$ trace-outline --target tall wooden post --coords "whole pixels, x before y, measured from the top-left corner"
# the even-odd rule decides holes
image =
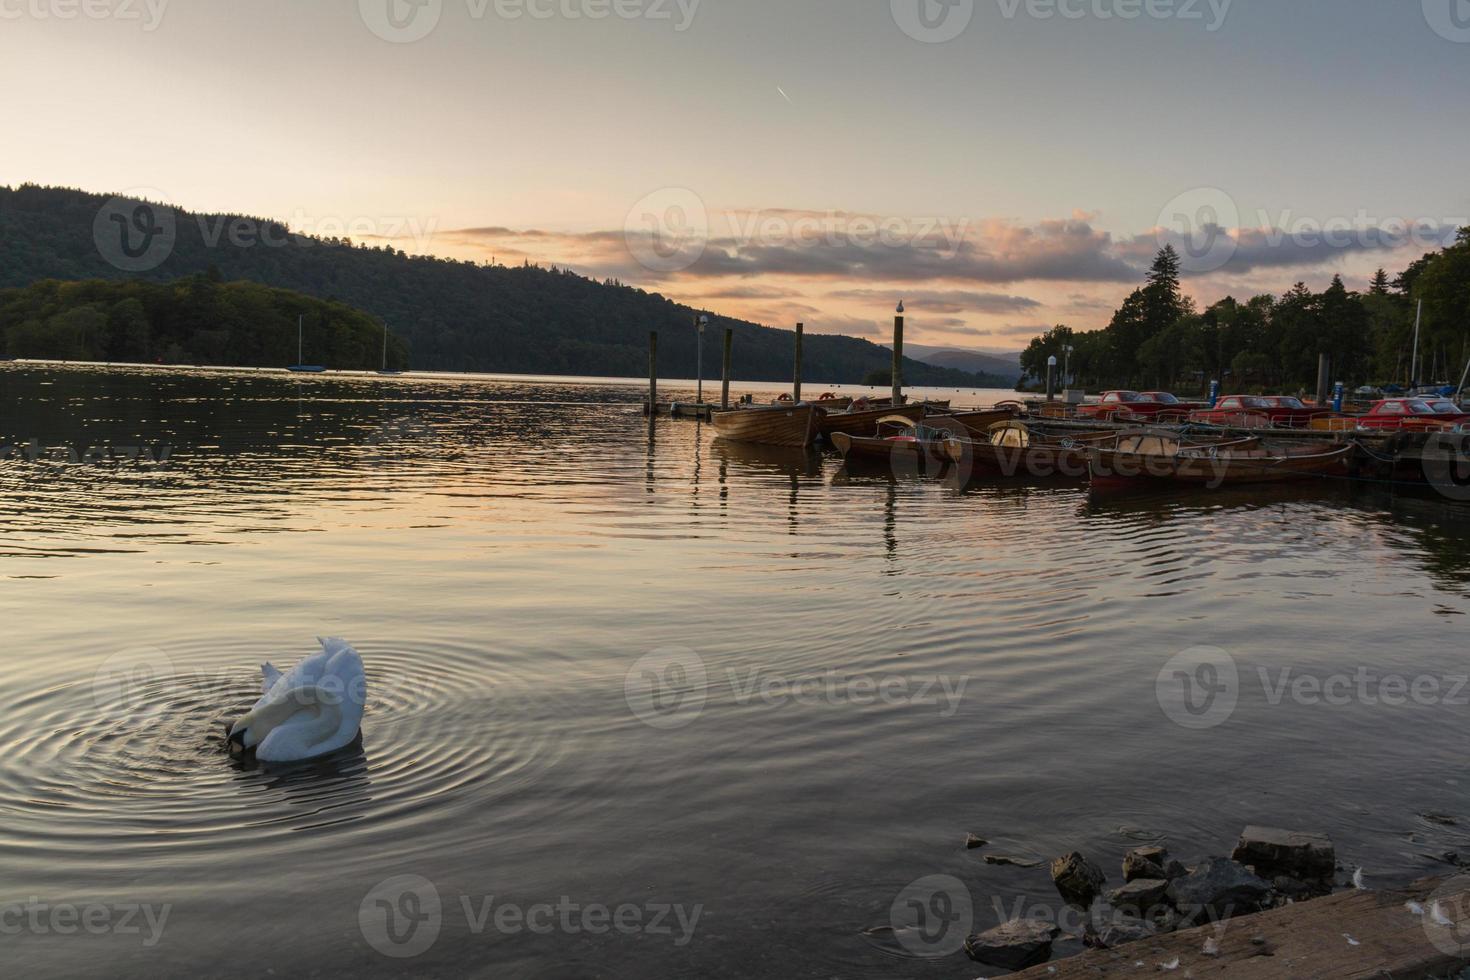
[[[892,406],[896,408],[902,405],[902,389],[903,385],[902,374],[904,314],[904,305],[900,301],[894,323],[894,333],[892,367]]]
[[[722,367],[721,409],[729,409],[729,390],[730,386],[733,328],[727,327],[724,332]]]
[[[1328,354],[1322,352],[1319,356],[1319,365],[1316,396],[1316,402],[1319,408],[1327,403],[1330,384],[1330,358]]]
[[[650,425],[652,431],[657,409],[657,357],[658,335],[657,331],[650,331],[649,350],[649,383],[648,406]]]
[[[793,380],[793,400],[799,403],[802,399],[801,391],[802,385],[803,357],[803,346],[804,324],[799,322],[796,326]]]

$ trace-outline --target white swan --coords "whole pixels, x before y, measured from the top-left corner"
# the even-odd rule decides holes
[[[348,643],[338,638],[318,638],[322,651],[304,659],[284,675],[269,663],[262,664],[263,695],[251,710],[237,720],[227,733],[231,749],[253,750],[258,760],[269,762],[299,761],[326,754],[350,744],[358,735],[365,707],[366,683],[361,657]]]

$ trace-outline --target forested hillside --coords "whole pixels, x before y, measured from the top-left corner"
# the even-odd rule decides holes
[[[309,363],[327,364],[340,369],[377,370],[383,363],[383,328],[365,314],[342,304],[248,282],[216,283],[203,275],[171,284],[93,280],[74,282],[43,280],[25,288],[0,290],[0,335],[8,356],[145,363],[196,363],[280,367],[297,361],[299,323],[303,358]],[[406,351],[400,339],[388,337],[387,367],[400,369],[406,362]]]
[[[409,255],[391,248],[293,234],[278,222],[237,216],[196,214],[159,205],[158,215],[108,214],[109,197],[70,189],[26,185],[0,189],[0,288],[28,286],[42,279],[109,279],[169,283],[200,275],[218,283],[245,280],[345,303],[384,321],[405,341],[412,366],[421,369],[639,377],[647,371],[648,331],[659,330],[660,372],[666,376],[691,376],[695,368],[694,310],[643,290],[554,269],[495,266]],[[741,379],[773,381],[790,378],[794,334],[712,314],[703,361],[706,378],[719,376],[722,328],[735,328],[735,375]],[[862,339],[808,334],[805,344],[805,376],[814,381],[856,383],[891,364],[891,352]],[[233,335],[246,325],[225,322],[209,329],[199,320],[199,330],[227,331],[228,337],[177,337],[179,361],[210,361],[214,351],[248,349],[252,342]],[[1000,379],[909,361],[904,364],[908,384],[957,386],[994,385]],[[121,245],[156,248],[162,260],[151,266],[147,252],[137,264]],[[237,221],[251,230],[247,237],[231,234]],[[155,221],[170,234],[150,237]],[[278,364],[295,357],[282,352]]]

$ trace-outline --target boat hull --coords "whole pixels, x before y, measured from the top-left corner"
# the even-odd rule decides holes
[[[1207,451],[1195,451],[1175,456],[1136,453],[1098,448],[1088,450],[1088,468],[1093,485],[1099,487],[1127,486],[1142,481],[1171,482],[1211,488],[1223,486],[1286,482],[1346,474],[1348,460],[1353,450],[1352,444],[1325,449],[1311,446],[1312,452],[1301,451],[1275,454],[1268,450],[1245,452],[1228,451],[1213,455]]]
[[[733,441],[800,448],[811,445],[816,438],[818,409],[810,405],[795,405],[788,407],[783,406],[748,408],[714,413],[712,419],[717,437]]]
[[[817,423],[819,433],[824,437],[829,438],[838,433],[868,438],[876,434],[879,420],[901,417],[915,423],[924,418],[926,411],[922,405],[912,405],[895,409],[886,407],[857,412],[828,413],[819,417]]]

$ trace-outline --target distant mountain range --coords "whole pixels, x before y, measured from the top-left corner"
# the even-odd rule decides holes
[[[1024,372],[1019,363],[1020,352],[1006,354],[978,351],[954,347],[939,347],[904,343],[904,355],[931,365],[993,376],[1002,380],[1008,385],[1013,384],[1023,376]]]
[[[26,185],[0,188],[0,289],[26,287],[42,280],[137,280],[166,284],[201,276],[214,283],[249,281],[346,304],[385,322],[406,346],[411,367],[431,370],[639,377],[647,373],[649,331],[659,332],[659,371],[666,377],[692,377],[696,369],[696,311],[657,294],[612,281],[598,282],[565,270],[493,265],[409,255],[395,249],[295,234],[278,221],[238,215],[195,214],[174,207],[62,188]],[[788,381],[792,373],[794,333],[711,314],[701,359],[705,378],[719,377],[723,328],[734,329],[734,375],[746,381]],[[804,347],[804,374],[811,384],[856,383],[891,366],[891,352],[864,339],[808,334]],[[1003,378],[907,358],[903,369],[907,384],[955,387],[994,386]],[[202,344],[180,335],[176,359],[191,361],[205,356]],[[240,350],[243,341],[213,330],[209,349]],[[279,352],[282,366],[296,359],[295,349]]]

